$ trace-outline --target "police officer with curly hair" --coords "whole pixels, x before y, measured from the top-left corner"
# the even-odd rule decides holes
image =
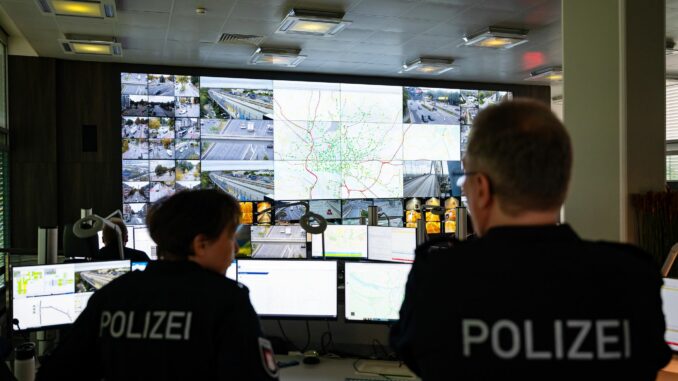
[[[520,100],[491,106],[479,113],[474,123],[463,162],[465,173],[460,182],[468,200],[468,210],[479,239],[453,243],[452,247],[440,249],[419,248],[408,281],[398,324],[391,330],[391,344],[407,365],[425,380],[557,380],[592,379],[655,380],[658,371],[670,361],[671,353],[664,339],[665,325],[660,296],[662,281],[659,270],[648,254],[631,245],[583,240],[566,224],[559,224],[560,209],[565,200],[572,164],[571,142],[563,125],[547,107],[534,101]]]
[[[277,380],[278,371],[270,343],[263,338],[258,319],[249,299],[247,288],[224,276],[238,248],[234,236],[240,217],[239,203],[232,197],[216,190],[181,191],[169,198],[154,204],[147,219],[150,235],[158,246],[159,261],[150,262],[144,272],[135,271],[121,276],[94,294],[75,323],[70,334],[40,369],[38,379],[144,380],[159,379],[194,380],[245,380],[262,381]]]

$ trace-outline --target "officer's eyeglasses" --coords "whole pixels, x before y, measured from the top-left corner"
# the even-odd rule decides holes
[[[457,180],[456,181],[456,185],[459,187],[463,187],[466,181],[468,176],[471,176],[476,174],[480,174],[482,172],[473,171],[469,171],[471,172],[459,172],[453,173],[453,176],[459,176]]]

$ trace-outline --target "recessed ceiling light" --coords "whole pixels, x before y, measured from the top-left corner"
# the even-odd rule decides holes
[[[508,49],[527,42],[528,29],[521,29],[498,27],[491,26],[475,33],[466,36],[463,38],[465,46],[481,47],[499,49]]]
[[[452,65],[453,61],[452,59],[446,59],[420,58],[404,65],[402,70],[398,73],[412,73],[416,74],[439,75],[453,69]]]
[[[249,63],[257,65],[258,64],[291,67],[295,67],[307,57],[299,54],[301,50],[295,49],[278,49],[258,48],[250,59]]]
[[[60,39],[59,41],[65,54],[101,55],[112,56],[122,56],[122,47],[120,43],[118,43],[114,37],[104,36],[66,35],[66,39]]]
[[[37,5],[44,14],[48,14],[62,16],[71,16],[95,18],[111,18],[115,16],[115,2],[112,0],[36,0]]]
[[[343,20],[344,13],[292,9],[286,16],[275,33],[296,34],[329,37],[335,35],[352,23],[351,21]]]
[[[541,68],[530,73],[530,77],[526,78],[526,80],[539,80],[550,81],[555,82],[563,80],[563,72],[561,66],[553,66],[551,67],[547,67]]]

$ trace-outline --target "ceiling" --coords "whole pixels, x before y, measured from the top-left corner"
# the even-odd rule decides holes
[[[561,64],[560,0],[309,0],[305,1],[275,0],[116,0],[117,17],[109,20],[43,15],[34,0],[0,0],[0,5],[39,55],[67,59],[93,59],[64,54],[56,40],[67,33],[116,36],[123,46],[123,58],[97,58],[95,60],[167,65],[268,70],[272,68],[246,64],[256,47],[249,45],[221,44],[216,42],[222,33],[252,34],[266,37],[261,46],[300,48],[308,58],[295,69],[285,68],[275,70],[397,77],[402,64],[422,56],[454,58],[456,69],[433,78],[523,84],[530,71],[538,67]],[[278,36],[274,31],[288,10],[294,8],[347,12],[344,19],[354,21],[351,26],[332,38]],[[530,30],[528,43],[506,51],[463,47],[458,46],[464,33],[471,33],[490,25],[525,27]],[[199,5],[207,10],[206,15],[199,15],[194,11]]]

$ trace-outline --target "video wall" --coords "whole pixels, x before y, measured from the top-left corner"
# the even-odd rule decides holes
[[[304,207],[286,205],[297,200],[310,200],[310,208],[333,224],[360,224],[371,204],[377,206],[383,217],[379,223],[384,225],[414,227],[418,218],[426,218],[429,233],[454,230],[455,218],[453,211],[458,204],[461,194],[456,182],[472,121],[481,109],[511,97],[509,92],[472,89],[450,89],[250,79],[142,73],[121,73],[121,113],[123,214],[127,225],[143,225],[149,204],[183,189],[219,188],[241,200],[244,224],[268,225],[298,221]],[[422,204],[443,205],[449,210],[445,217],[419,213]]]

